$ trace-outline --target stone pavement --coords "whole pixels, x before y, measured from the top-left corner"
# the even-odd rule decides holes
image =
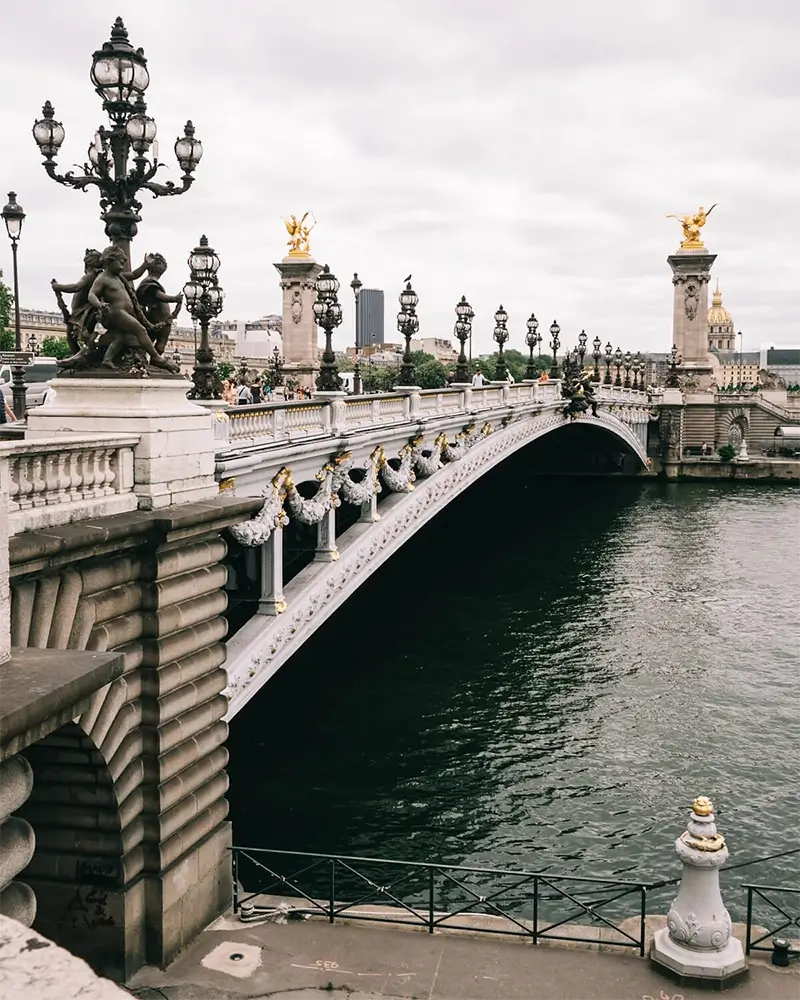
[[[139,1000],[239,1000],[243,997],[277,1000],[319,1000],[326,995],[339,1000],[499,1000],[696,1000],[709,994],[705,989],[679,985],[650,967],[649,962],[627,952],[524,943],[487,935],[440,933],[433,935],[410,929],[352,922],[332,925],[319,921],[243,924],[229,917],[216,922],[166,970],[142,969],[127,988]],[[800,970],[774,968],[766,959],[751,960],[749,977],[727,990],[734,1000],[797,1000],[800,996]]]

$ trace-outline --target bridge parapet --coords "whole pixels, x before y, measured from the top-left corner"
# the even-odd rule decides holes
[[[136,509],[138,500],[134,493],[134,463],[133,450],[139,441],[139,435],[91,435],[0,444],[0,464],[5,465],[8,484],[9,534],[66,524],[92,517],[121,513]]]
[[[488,411],[529,404],[555,404],[561,400],[561,381],[552,381],[478,387],[424,390],[406,394],[381,394],[354,396],[342,399],[302,400],[231,407],[227,412],[228,434],[220,435],[217,441],[217,455],[244,445],[279,445],[321,437],[338,437],[361,430],[385,428],[437,418],[458,415],[468,416]],[[595,395],[603,404],[642,405],[647,401],[646,393],[618,386],[597,386]]]

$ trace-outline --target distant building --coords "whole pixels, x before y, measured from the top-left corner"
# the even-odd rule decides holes
[[[718,280],[712,299],[712,305],[708,311],[708,349],[712,352],[726,352],[735,351],[735,337],[734,322],[730,313],[722,304],[722,295]]]
[[[438,338],[429,337],[423,338],[412,339],[410,344],[412,351],[422,351],[432,355],[437,360],[444,363],[451,362],[458,359],[458,353],[454,348],[451,340]]]
[[[60,312],[44,310],[31,310],[20,308],[20,325],[21,345],[23,350],[31,350],[35,347],[39,352],[45,338],[51,337],[60,338],[66,338],[67,331],[63,316]]]
[[[789,385],[800,384],[800,347],[785,347],[763,346],[760,351],[759,360],[760,368],[783,379]]]
[[[359,348],[382,344],[384,340],[384,294],[382,290],[362,288],[359,297],[358,313],[356,335],[356,342]]]

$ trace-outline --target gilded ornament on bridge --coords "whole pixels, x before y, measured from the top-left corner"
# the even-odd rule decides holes
[[[706,223],[707,219],[717,202],[707,212],[701,205],[696,213],[684,215],[670,214],[665,217],[678,219],[682,225],[683,233],[683,239],[680,245],[680,249],[705,249],[705,245],[702,240],[700,230]]]
[[[290,238],[287,242],[289,249],[288,256],[306,258],[310,256],[310,233],[316,224],[316,219],[310,227],[305,224],[310,213],[306,212],[299,221],[295,215],[291,215],[290,220],[282,219]]]

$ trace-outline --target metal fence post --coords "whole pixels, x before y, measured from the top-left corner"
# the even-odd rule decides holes
[[[434,870],[433,866],[429,866],[429,887],[428,924],[428,929],[430,934],[434,934]]]
[[[335,917],[335,861],[332,857],[330,860],[330,873],[329,886],[330,890],[329,911],[329,923],[333,924]]]
[[[750,956],[751,946],[752,922],[752,911],[753,891],[751,887],[748,887],[747,894],[747,914],[746,937],[746,947],[745,951],[746,955]]]
[[[233,912],[235,915],[238,911],[239,896],[238,891],[238,851],[233,847],[231,854],[232,877],[233,885]]]
[[[534,945],[538,944],[538,900],[539,880],[537,876],[534,876],[533,882],[534,886],[533,905],[533,923],[532,932]]]
[[[640,898],[640,940],[639,944],[640,956],[644,958],[645,952],[646,922],[646,888],[643,884],[640,888],[641,897]]]

